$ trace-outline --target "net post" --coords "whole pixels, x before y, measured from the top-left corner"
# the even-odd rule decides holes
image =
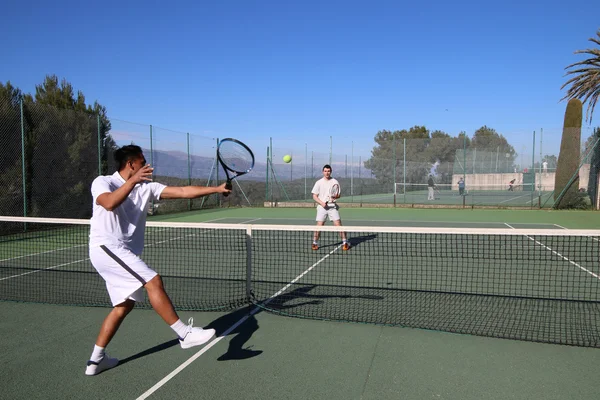
[[[246,295],[249,302],[252,297],[252,288],[251,284],[252,274],[252,228],[249,224],[246,229]]]

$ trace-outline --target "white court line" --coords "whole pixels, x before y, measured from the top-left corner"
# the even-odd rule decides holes
[[[514,197],[507,200],[502,201],[497,204],[501,204],[506,202],[513,201],[519,199],[523,197],[530,197],[527,195],[522,195],[520,196]],[[530,202],[531,201],[524,203],[526,204]]]
[[[87,244],[85,245],[79,245],[67,247],[51,250],[20,256],[9,258],[4,259],[0,260],[0,262],[9,261],[27,257],[32,256],[51,253],[60,251],[73,249],[78,247],[87,246]]]
[[[87,259],[84,259],[58,265],[45,268],[42,270],[36,270],[27,272],[20,274],[2,278],[0,280],[1,281],[13,278],[24,276],[26,275],[48,270],[59,268],[65,266],[82,262],[89,260],[89,258],[85,258]]]
[[[242,224],[247,224],[251,222],[257,221],[263,219],[261,218],[257,218],[253,219],[239,223]]]
[[[137,400],[143,400],[147,398],[179,373],[208,350],[216,344],[249,318],[259,311],[262,307],[256,306],[249,314],[243,317],[228,329],[220,336],[213,340],[191,357],[153,386],[137,398]],[[314,264],[269,298],[260,304],[261,306],[265,306],[296,282],[339,249],[341,245],[338,246]]]
[[[535,243],[556,255],[585,272],[594,277],[595,278],[600,279],[600,275],[597,274],[583,267],[577,263],[564,256],[551,248],[542,243],[527,235],[522,235],[524,236]],[[505,224],[512,229],[516,229],[508,224]]]
[[[569,229],[562,226],[557,224],[552,224],[555,226],[565,230],[567,230]]]
[[[350,225],[354,222],[391,222],[409,224],[409,223],[424,224],[451,224],[460,225],[464,224],[468,225],[473,224],[484,224],[488,225],[495,224],[503,224],[502,222],[486,221],[451,221],[437,220],[433,221],[425,220],[391,220],[387,219],[383,220],[377,219],[344,219],[344,225]],[[274,220],[297,221],[302,221],[306,222],[308,220],[305,218],[289,218],[270,217],[266,218],[260,218],[260,220],[265,220],[269,221]],[[540,225],[539,223],[517,222],[521,225]],[[398,227],[413,226],[411,225],[402,225]]]

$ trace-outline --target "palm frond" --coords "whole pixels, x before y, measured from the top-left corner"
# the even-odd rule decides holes
[[[591,57],[569,65],[564,69],[569,70],[564,76],[573,76],[561,86],[561,90],[569,86],[566,94],[561,100],[568,100],[576,98],[582,100],[582,103],[587,103],[586,118],[591,124],[594,109],[600,96],[600,49],[591,48],[589,49],[575,51],[575,54],[585,54]],[[598,38],[591,38],[588,40],[600,46],[600,28],[597,33]]]

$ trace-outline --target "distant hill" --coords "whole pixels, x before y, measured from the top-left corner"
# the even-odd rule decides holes
[[[152,162],[156,176],[165,176],[186,179],[188,178],[188,157],[187,153],[179,151],[167,151],[153,150]],[[320,179],[322,176],[321,170],[323,165],[315,165],[283,164],[276,163],[274,166],[276,177],[283,182],[298,179],[303,179],[306,175],[311,179]],[[208,179],[211,174],[214,179],[215,175],[215,158],[195,155],[190,155],[190,163],[189,168],[191,172],[192,179]],[[339,178],[350,178],[352,174],[356,178],[360,176],[364,178],[370,177],[371,172],[363,167],[360,172],[356,166],[353,171],[351,167],[344,164],[334,162],[332,166],[334,170],[333,176]],[[265,181],[267,172],[266,163],[256,160],[253,170],[248,174],[239,178],[246,180]],[[219,167],[219,178],[223,179],[225,175],[224,171]],[[143,149],[145,155],[151,154],[149,149]],[[146,156],[149,162],[151,157]],[[272,175],[271,170],[268,175]]]

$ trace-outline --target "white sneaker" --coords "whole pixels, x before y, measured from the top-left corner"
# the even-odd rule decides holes
[[[85,374],[89,376],[93,376],[98,374],[104,371],[112,368],[119,364],[119,360],[116,358],[111,358],[106,355],[98,362],[88,361],[86,369]]]
[[[204,329],[197,327],[193,327],[193,318],[190,318],[188,322],[188,332],[184,338],[179,338],[180,343],[181,347],[185,349],[196,346],[201,345],[209,341],[216,333],[214,329]]]

